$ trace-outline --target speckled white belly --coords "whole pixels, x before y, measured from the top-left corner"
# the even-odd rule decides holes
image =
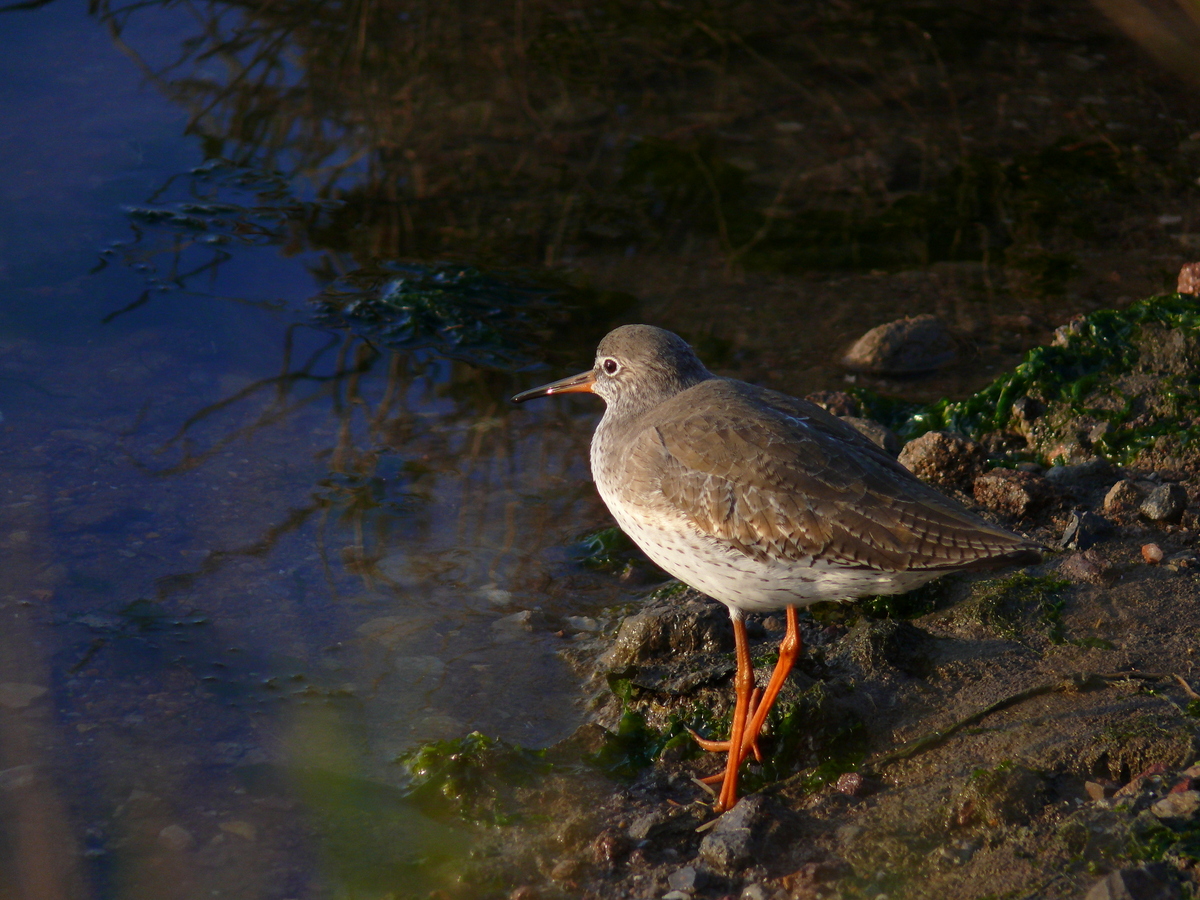
[[[776,610],[789,606],[805,606],[819,601],[846,600],[868,595],[901,593],[926,583],[941,574],[936,571],[890,572],[833,565],[818,559],[769,561],[757,560],[696,531],[679,520],[679,529],[662,528],[662,523],[612,500],[601,487],[600,493],[623,531],[661,568],[681,581],[732,608],[748,612]]]

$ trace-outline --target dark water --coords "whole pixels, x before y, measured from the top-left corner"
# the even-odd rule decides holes
[[[596,338],[618,321],[650,320],[685,332],[718,369],[796,392],[845,385],[837,351],[865,328],[907,313],[938,312],[960,336],[960,363],[934,380],[869,385],[919,399],[976,388],[1071,315],[1161,289],[1199,244],[1200,116],[1185,78],[1160,68],[1089,7],[840,9],[801,12],[714,5],[688,15],[663,7],[488,7],[148,5],[80,7],[54,2],[0,13],[0,659],[0,897],[379,896],[432,889],[411,863],[457,849],[461,837],[405,807],[397,754],[417,743],[479,731],[535,747],[563,738],[583,719],[583,688],[558,651],[610,622],[639,589],[574,562],[569,545],[607,519],[587,479],[586,450],[596,406],[563,400],[513,411],[505,399],[518,388],[587,365]],[[452,278],[415,327],[391,332],[318,302],[439,274]],[[478,309],[451,275],[469,263],[500,285]]]

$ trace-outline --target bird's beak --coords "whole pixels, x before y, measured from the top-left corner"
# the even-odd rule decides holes
[[[518,403],[539,397],[562,393],[583,392],[592,392],[592,387],[595,382],[595,370],[590,370],[544,385],[521,392],[511,398],[513,402]]]

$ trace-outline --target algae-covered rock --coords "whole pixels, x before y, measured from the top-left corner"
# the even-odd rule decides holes
[[[985,436],[996,432],[1022,436],[1027,444],[1021,454],[1045,464],[1059,462],[1078,463],[1098,456],[1117,463],[1148,468],[1165,467],[1194,471],[1200,468],[1200,303],[1190,295],[1172,294],[1149,298],[1122,310],[1104,310],[1077,319],[1059,329],[1054,344],[1033,349],[1016,369],[964,401],[942,401],[911,415],[899,430],[907,438],[936,430],[956,431],[989,444]]]

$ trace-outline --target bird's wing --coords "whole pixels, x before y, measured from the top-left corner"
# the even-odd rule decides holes
[[[711,537],[756,558],[774,557],[799,561],[819,557],[835,564],[888,571],[966,567],[985,560],[1029,557],[1036,545],[985,521],[917,479],[854,429],[812,404],[738,383],[715,381],[700,386],[709,396],[691,396],[698,388],[683,393],[645,419],[629,446],[630,468],[642,473],[629,486]]]

